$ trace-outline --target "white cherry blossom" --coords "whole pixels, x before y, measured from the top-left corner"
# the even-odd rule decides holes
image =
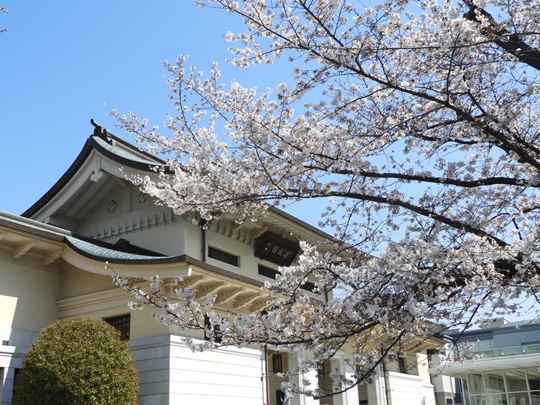
[[[252,69],[280,58],[289,60],[293,79],[272,89],[244,87],[241,81],[224,82],[216,63],[206,76],[188,65],[186,56],[166,65],[173,109],[161,131],[134,115],[125,116],[113,111],[123,129],[135,134],[149,152],[166,154],[172,175],[162,173],[158,182],[145,177],[131,179],[145,191],[179,214],[196,210],[206,222],[230,212],[243,221],[269,206],[320,198],[328,203],[320,222],[336,232],[335,254],[325,254],[304,243],[302,256],[268,288],[281,295],[263,313],[225,317],[212,312],[212,302],[198,303],[189,289],[178,289],[175,303],[160,299],[154,284],[150,295],[129,284],[139,302],[161,307],[160,320],[184,328],[204,328],[203,315],[208,315],[223,335],[221,344],[212,340],[194,348],[198,350],[228,344],[266,343],[292,349],[302,346],[315,356],[300,364],[300,369],[315,368],[339,350],[346,349],[359,372],[354,382],[335,374],[342,390],[368,380],[378,363],[395,357],[402,349],[448,328],[465,328],[489,318],[525,308],[519,306],[525,296],[538,303],[540,231],[540,145],[539,141],[540,1],[507,0],[371,1],[368,7],[339,0],[243,0],[203,0],[201,5],[219,7],[243,17],[245,31],[225,34],[233,47],[231,64]],[[296,287],[308,276],[315,279],[318,293],[337,287],[336,297],[328,302],[313,302]],[[315,387],[303,388],[290,383],[288,388],[320,397],[328,394]]]

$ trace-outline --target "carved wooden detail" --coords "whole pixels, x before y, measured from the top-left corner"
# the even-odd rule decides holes
[[[223,281],[216,282],[218,281],[211,281],[209,282],[202,283],[198,285],[196,291],[195,298],[198,299],[205,297],[207,295],[218,288],[224,285]]]
[[[255,292],[247,292],[239,295],[238,295],[234,301],[233,306],[235,308],[239,308],[248,305],[259,297],[260,297],[260,294]]]
[[[37,241],[28,240],[20,243],[16,245],[12,253],[12,257],[17,259],[20,258],[28,252],[32,247],[36,245]]]
[[[250,311],[253,312],[255,312],[259,311],[267,306],[268,306],[269,297],[261,297],[252,302],[252,303],[250,307]]]
[[[161,227],[170,224],[175,223],[175,215],[172,211],[164,211],[160,213],[117,224],[112,226],[91,232],[90,231],[89,237],[101,240],[113,237],[118,237],[152,228]],[[117,200],[112,200],[107,208],[108,209],[113,209],[113,213],[116,208],[112,202]]]
[[[249,228],[246,222],[239,224],[231,219],[220,218],[211,222],[209,229],[216,232],[249,245],[254,245],[257,235],[261,234],[261,226],[253,227],[252,223]],[[263,228],[264,231],[266,228]]]
[[[231,300],[239,294],[244,291],[244,288],[240,287],[226,287],[219,290],[216,295],[215,304],[219,304],[223,303],[228,300]]]
[[[188,276],[183,278],[183,281],[179,282],[177,286],[177,288],[185,288],[189,286],[195,287],[198,284],[203,281],[203,275],[194,275],[192,276]]]
[[[101,156],[99,155],[95,155],[93,162],[93,171],[90,177],[90,179],[94,182],[98,182],[103,175],[101,160]]]
[[[63,249],[54,249],[49,251],[45,254],[45,255],[43,259],[43,263],[46,267],[52,264],[61,257],[61,256]]]

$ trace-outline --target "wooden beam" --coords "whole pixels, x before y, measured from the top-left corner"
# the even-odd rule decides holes
[[[241,293],[245,291],[245,288],[241,287],[227,287],[221,289],[217,292],[216,297],[215,303],[218,304],[224,303],[225,301],[230,300],[234,298]]]
[[[55,250],[50,250],[45,256],[43,260],[43,265],[48,266],[55,262],[56,260],[60,258],[62,253],[63,249],[53,249]]]
[[[12,253],[13,258],[17,259],[21,257],[28,252],[31,248],[37,244],[37,241],[28,240],[20,243],[15,246],[15,248]]]
[[[196,290],[195,299],[199,299],[204,297],[219,287],[223,286],[225,282],[221,281],[217,282],[216,281],[213,281],[202,284],[200,284]]]

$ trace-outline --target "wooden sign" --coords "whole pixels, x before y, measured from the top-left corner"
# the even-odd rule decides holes
[[[292,241],[282,238],[275,234],[266,231],[257,241],[255,255],[260,258],[277,264],[281,266],[290,266],[290,265],[300,250],[300,248],[298,244]]]

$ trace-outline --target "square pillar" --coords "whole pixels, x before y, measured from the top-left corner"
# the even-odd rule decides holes
[[[368,405],[389,405],[387,399],[386,393],[387,389],[386,384],[386,378],[385,373],[381,366],[377,366],[375,373],[373,377],[373,383],[367,385],[368,401]]]
[[[358,387],[354,386],[343,393],[335,396],[334,399],[334,405],[359,405],[359,396]],[[354,381],[354,377],[355,371],[350,365],[345,362],[345,358],[342,354],[331,361],[333,371],[338,370],[339,374],[344,374],[347,379]],[[341,388],[336,385],[336,388]]]
[[[301,374],[291,378],[300,387],[314,390],[317,386],[318,383],[317,372],[316,370],[310,370],[309,372]],[[319,401],[305,395],[294,395],[291,402],[291,405],[318,405],[321,403]],[[295,368],[299,365],[301,359],[306,358],[306,354],[304,349],[300,348],[296,352],[289,355],[290,367],[291,370]],[[306,387],[303,383],[303,381],[309,381],[310,385]]]

